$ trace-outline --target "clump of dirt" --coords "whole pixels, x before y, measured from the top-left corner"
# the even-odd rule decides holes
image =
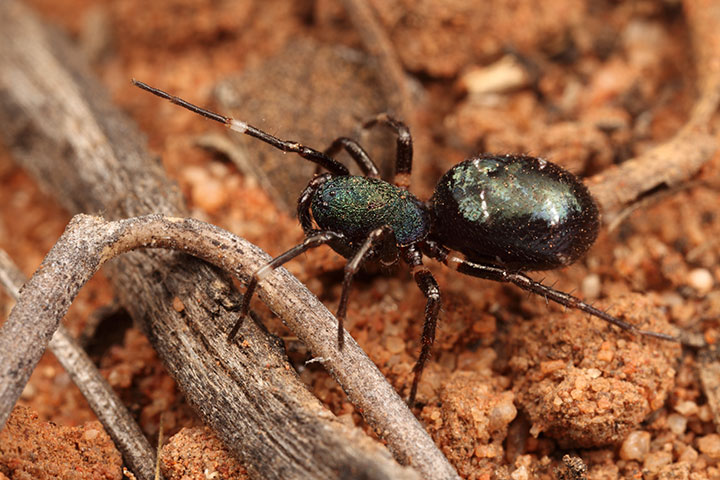
[[[454,372],[441,388],[439,402],[422,410],[421,417],[446,456],[458,469],[459,473],[467,478],[478,478],[484,474],[491,474],[504,458],[504,442],[510,422],[515,418],[517,411],[513,402],[515,396],[496,381],[480,373],[464,371]]]
[[[182,427],[195,425],[198,421],[191,408],[186,404],[173,379],[169,376],[146,337],[137,329],[131,328],[126,331],[123,343],[111,347],[102,359],[101,371],[109,383],[118,394],[136,413],[145,433],[154,438],[159,431],[161,421],[166,435],[172,435]]]
[[[122,476],[122,460],[111,439],[97,420],[78,427],[65,427],[42,421],[28,407],[16,406],[0,434],[0,473],[14,480],[54,480],[60,478],[66,478],[76,480],[121,480]]]
[[[194,428],[184,428],[170,439],[168,443],[163,447],[161,457],[161,467],[166,480],[182,480],[192,478],[218,478],[240,480],[248,479],[246,471],[225,447],[213,432],[208,427],[196,427]]]
[[[532,425],[530,433],[535,436],[543,433],[556,439],[559,445],[566,447],[598,447],[620,442],[654,411],[662,407],[674,383],[676,362],[680,354],[679,344],[653,338],[629,335],[598,319],[589,319],[583,313],[569,312],[531,321],[514,324],[509,335],[510,367],[515,375],[513,388],[517,395],[517,402],[528,416]],[[667,315],[650,296],[633,295],[625,298],[613,307],[614,314],[640,328],[660,332],[668,330]]]

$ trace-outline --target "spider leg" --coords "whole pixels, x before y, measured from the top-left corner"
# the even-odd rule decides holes
[[[425,242],[428,247],[428,255],[440,261],[452,269],[467,275],[499,282],[511,283],[525,290],[567,307],[580,310],[626,330],[642,335],[670,341],[680,341],[674,336],[657,332],[640,329],[634,325],[619,319],[586,303],[574,296],[545,285],[532,279],[524,274],[510,271],[501,267],[472,262],[450,254],[446,249],[430,242]]]
[[[605,311],[598,309],[574,296],[547,286],[533,280],[524,274],[505,271],[502,273],[504,280],[499,280],[512,283],[517,286],[523,289],[544,297],[566,307],[577,309],[599,318],[607,322],[629,331],[642,335],[670,341],[680,341],[674,336],[657,332],[640,329],[634,325],[619,319],[609,314]],[[471,274],[469,272],[458,269],[462,273]],[[473,266],[472,270],[476,270]]]
[[[363,128],[367,129],[379,124],[385,124],[395,131],[397,135],[396,146],[397,144],[395,176],[393,182],[398,187],[408,190],[410,186],[410,176],[412,168],[413,147],[412,142],[412,138],[408,127],[403,123],[390,116],[386,113],[382,113],[364,123]]]
[[[344,271],[344,277],[342,287],[342,291],[337,313],[338,325],[338,347],[342,351],[344,343],[344,330],[343,326],[346,315],[350,289],[354,275],[357,273],[362,264],[373,251],[373,247],[382,245],[380,261],[386,264],[392,264],[398,259],[398,252],[394,232],[390,226],[386,225],[372,231],[360,247],[346,265]]]
[[[235,338],[245,318],[248,314],[250,301],[256,289],[258,283],[278,267],[308,250],[328,243],[334,240],[341,240],[345,237],[339,233],[331,231],[321,231],[309,236],[300,244],[283,253],[261,267],[254,272],[248,285],[239,310],[239,317],[228,336],[228,341],[232,342]]]
[[[411,246],[405,252],[405,259],[410,266],[411,271],[418,286],[426,298],[425,318],[421,340],[422,345],[420,354],[414,368],[414,377],[408,401],[410,407],[414,406],[418,386],[425,365],[428,361],[435,338],[437,321],[441,306],[441,297],[439,287],[435,279],[431,273],[422,262],[422,254],[415,246]]]
[[[349,154],[360,168],[365,176],[369,177],[378,178],[380,175],[377,166],[358,142],[347,137],[339,137],[333,141],[331,145],[323,153],[329,157],[333,157],[343,149]]]
[[[282,140],[245,122],[233,119],[205,109],[139,81],[133,79],[132,84],[138,87],[195,113],[225,125],[233,130],[256,138],[282,151],[296,153],[302,157],[318,165],[335,175],[349,175],[347,167],[321,152],[294,141]]]

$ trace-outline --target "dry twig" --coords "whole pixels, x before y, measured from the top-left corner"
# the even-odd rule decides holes
[[[98,217],[78,215],[73,220],[31,279],[26,283],[17,304],[0,332],[0,347],[9,360],[0,365],[0,414],[6,416],[21,392],[35,365],[27,360],[39,357],[80,288],[107,261],[120,254],[143,247],[164,248],[182,251],[210,262],[243,280],[270,258],[256,247],[224,230],[197,220],[151,215],[106,223]],[[366,413],[366,420],[390,442],[405,449],[399,453],[409,461],[416,454],[420,460],[411,463],[419,465],[428,479],[427,466],[422,465],[423,459],[432,454],[426,450],[429,444],[434,449],[434,444],[381,373],[353,340],[349,336],[343,352],[337,351],[336,336],[337,321],[308,290],[282,268],[259,286],[259,296],[282,318],[345,389],[353,403]],[[194,353],[204,363],[220,363],[223,369],[232,370],[234,358],[243,356],[252,347],[243,342],[240,349],[226,341],[227,335],[223,334],[202,338],[202,343]],[[232,401],[245,393],[239,377],[235,388],[207,400],[214,402],[215,415],[230,423],[244,421],[236,412]],[[390,478],[415,478],[408,472],[401,472],[398,468]],[[435,478],[453,478],[452,466],[448,469]],[[218,374],[205,367],[197,376]],[[435,464],[433,475],[440,473],[443,466]],[[189,324],[188,329],[199,329],[198,325]],[[389,472],[383,472],[376,478],[385,478]]]
[[[715,153],[718,147],[716,135],[711,128],[711,120],[717,110],[720,98],[720,5],[710,0],[685,0],[684,5],[690,27],[697,59],[698,86],[699,94],[688,121],[673,138],[638,157],[627,161],[617,167],[606,170],[590,179],[590,189],[603,211],[605,223],[612,223],[615,217],[622,214],[622,210],[631,206],[631,204],[660,189],[671,189],[691,179]]]
[[[79,344],[75,340],[71,334],[63,325],[59,325],[49,344],[50,349],[82,393],[122,454],[125,462],[133,473],[141,480],[152,480],[156,478],[154,466],[156,462],[155,452],[129,412]],[[19,292],[26,279],[4,250],[0,250],[0,283],[16,301],[19,297]]]

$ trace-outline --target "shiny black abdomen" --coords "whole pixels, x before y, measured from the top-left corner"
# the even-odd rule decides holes
[[[439,182],[431,201],[434,226],[433,237],[447,247],[461,252],[471,261],[488,262],[519,271],[552,269],[571,264],[587,251],[596,238],[599,226],[598,209],[587,189],[573,174],[552,163],[532,157],[519,155],[492,155],[486,154],[469,158],[450,169]]]
[[[428,234],[430,226],[430,216],[425,207],[416,197],[407,191],[382,180],[374,178],[357,176],[337,176],[331,178],[321,186],[312,199],[311,207],[313,217],[320,228],[324,230],[330,230],[342,233],[353,246],[357,246],[365,240],[372,231],[385,225],[392,227],[398,246],[407,246],[423,240]],[[334,247],[340,253],[347,256],[348,251],[341,251]]]

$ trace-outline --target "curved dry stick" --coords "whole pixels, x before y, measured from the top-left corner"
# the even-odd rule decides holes
[[[691,179],[707,161],[711,159],[717,149],[717,141],[714,135],[708,132],[707,123],[704,128],[699,127],[700,120],[692,116],[688,123],[669,141],[650,150],[638,157],[629,160],[614,168],[608,169],[588,180],[589,189],[597,201],[603,213],[603,221],[607,224],[611,222],[634,202],[639,201],[659,188],[671,189]],[[717,99],[710,96],[700,98],[699,104],[705,105],[711,100],[717,107]]]
[[[105,262],[122,253],[142,247],[173,249],[199,257],[243,279],[270,258],[248,242],[220,228],[197,220],[151,215],[110,222],[97,217],[77,215],[24,288],[20,298],[7,321],[0,329],[0,351],[9,353],[0,367],[0,425],[4,423],[47,344],[79,289]],[[342,352],[338,352],[336,340],[337,322],[331,313],[301,284],[283,268],[277,270],[258,286],[259,296],[288,326],[323,364],[343,388],[371,426],[387,441],[397,458],[413,466],[426,478],[458,478],[453,468],[381,373],[349,335]],[[242,353],[243,345],[228,344],[225,335],[205,339],[211,349],[221,358]],[[219,409],[225,406],[232,399],[218,399]],[[42,341],[38,342],[34,337],[39,334]]]
[[[141,480],[156,480],[162,476],[156,477],[155,467],[156,463],[156,454],[130,413],[82,348],[63,325],[59,325],[49,344],[49,348],[81,392],[121,453],[130,470]],[[0,283],[15,300],[19,300],[19,292],[26,279],[4,250],[0,250]]]
[[[673,138],[637,157],[627,161],[617,167],[606,170],[589,179],[589,187],[602,209],[605,223],[610,223],[627,206],[660,188],[672,188],[692,178],[708,160],[712,158],[718,147],[717,139],[710,127],[710,120],[715,114],[720,103],[720,5],[710,0],[686,0],[684,4],[686,14],[691,31],[697,59],[699,97],[694,106],[688,121]]]

